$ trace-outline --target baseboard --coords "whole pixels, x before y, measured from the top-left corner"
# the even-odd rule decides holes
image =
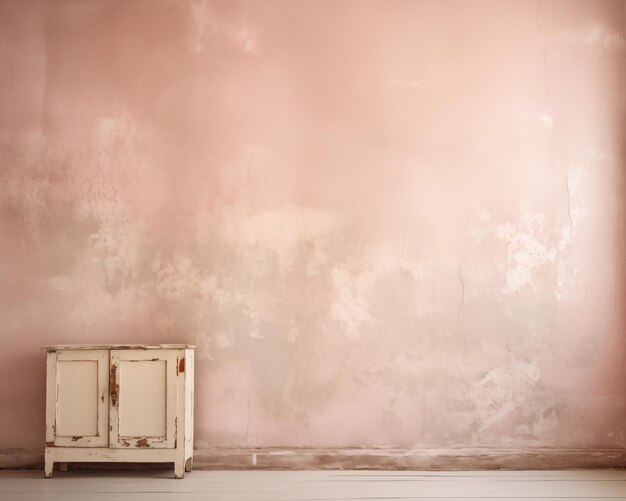
[[[438,449],[354,449],[262,449],[256,450],[234,449],[196,450],[194,462],[201,469],[248,469],[293,470],[358,470],[362,469],[385,470],[425,470],[544,469],[619,468],[626,468],[626,449],[565,449],[543,448],[514,449],[472,448]]]
[[[28,469],[39,468],[43,469],[44,459],[44,447],[39,448],[14,448],[0,449],[0,469]]]
[[[509,449],[478,448],[428,449],[395,449],[387,448],[369,449],[361,448],[339,449],[233,449],[218,448],[194,450],[194,469],[209,470],[355,470],[367,469],[378,470],[470,470],[503,469],[515,470],[538,469],[626,468],[626,449],[578,449],[544,448]],[[43,468],[43,449],[0,449],[0,468]]]

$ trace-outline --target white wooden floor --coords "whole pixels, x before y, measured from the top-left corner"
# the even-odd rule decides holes
[[[324,471],[195,471],[187,474],[184,480],[172,479],[172,472],[163,470],[125,471],[83,471],[54,472],[54,479],[44,479],[42,471],[0,471],[0,501],[27,501],[36,500],[59,501],[202,501],[249,501],[382,500],[457,500],[478,499],[503,500],[626,499],[626,470],[536,471],[425,472]]]

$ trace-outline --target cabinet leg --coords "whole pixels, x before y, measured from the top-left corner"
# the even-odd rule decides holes
[[[67,472],[68,470],[68,463],[66,462],[60,462],[60,468],[59,468],[61,472]]]
[[[46,454],[45,459],[44,472],[45,478],[52,478],[53,469],[54,467],[54,463],[52,459]]]
[[[193,467],[193,457],[189,457],[185,462],[185,472],[191,472]]]
[[[176,479],[180,479],[184,478],[185,468],[185,463],[184,459],[182,460],[177,460],[175,463],[175,477]]]

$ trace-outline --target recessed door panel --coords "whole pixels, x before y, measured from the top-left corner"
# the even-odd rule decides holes
[[[175,422],[177,399],[177,350],[112,350],[110,366],[111,373],[110,446],[120,448],[173,448],[175,444]]]
[[[129,361],[121,360],[119,368],[119,377],[121,382],[119,393],[119,406],[120,410],[119,423],[119,431],[121,437],[165,437],[167,428],[166,404],[167,386],[167,364],[166,360],[142,361]]]
[[[56,426],[57,436],[97,436],[98,427],[98,362],[93,360],[73,361],[58,361],[57,368],[58,387],[57,392],[57,415]]]

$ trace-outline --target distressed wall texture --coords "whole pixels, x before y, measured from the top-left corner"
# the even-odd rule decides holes
[[[196,447],[595,447],[626,447],[626,353],[624,212],[626,3],[619,1],[542,0],[406,1],[0,0],[0,448],[43,446],[44,429],[44,343],[187,342],[197,344]]]

